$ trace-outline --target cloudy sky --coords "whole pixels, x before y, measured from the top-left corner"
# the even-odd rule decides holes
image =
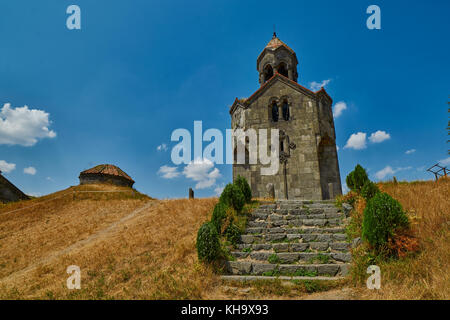
[[[79,172],[100,163],[115,163],[136,180],[136,189],[158,198],[186,197],[189,186],[195,188],[197,196],[212,196],[231,180],[231,167],[198,160],[188,165],[174,165],[169,157],[175,143],[169,140],[174,129],[183,128],[193,131],[193,120],[203,120],[203,127],[224,130],[230,126],[228,108],[236,97],[249,97],[259,86],[255,59],[271,38],[274,23],[279,37],[296,51],[299,62],[299,83],[316,91],[323,85],[334,100],[334,113],[342,181],[358,162],[366,168],[373,180],[399,179],[410,180],[433,178],[425,169],[437,162],[450,165],[447,149],[447,103],[450,93],[449,31],[449,1],[376,1],[381,9],[381,30],[368,30],[366,9],[373,2],[361,1],[207,1],[64,1],[16,1],[1,1],[0,37],[2,44],[0,53],[0,168],[5,176],[26,192],[35,195],[46,194],[77,184]],[[67,6],[76,3],[81,9],[81,30],[67,30]]]

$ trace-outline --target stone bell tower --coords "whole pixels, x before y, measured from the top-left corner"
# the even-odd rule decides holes
[[[274,32],[272,40],[267,45],[258,57],[257,60],[257,69],[259,73],[259,82],[262,86],[267,81],[277,72],[293,81],[297,82],[298,75],[297,70],[298,61],[295,52],[281,41]]]
[[[247,99],[236,99],[230,109],[232,129],[241,129],[245,131],[251,128],[256,130],[263,129],[278,129],[280,138],[280,165],[277,173],[269,176],[261,175],[262,163],[250,164],[247,158],[244,164],[233,164],[233,179],[240,175],[246,178],[251,187],[253,196],[261,198],[275,196],[276,199],[305,199],[312,200],[331,199],[342,193],[336,145],[335,141],[336,137],[332,112],[332,100],[323,87],[316,93],[298,84],[297,59],[296,53],[276,36],[275,32],[272,38],[257,58],[257,69],[259,76],[260,88]]]

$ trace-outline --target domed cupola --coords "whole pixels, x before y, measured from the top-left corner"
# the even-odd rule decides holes
[[[259,73],[259,83],[262,85],[272,77],[276,72],[296,82],[298,77],[297,69],[298,61],[295,52],[277,37],[276,33],[274,31],[273,37],[258,57],[257,62],[257,69]]]

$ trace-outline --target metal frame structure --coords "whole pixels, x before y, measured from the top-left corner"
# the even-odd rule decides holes
[[[438,163],[426,170],[427,171],[434,174],[436,179],[436,181],[441,177],[447,177],[447,174],[449,171],[450,170],[445,167],[440,166],[439,163]]]

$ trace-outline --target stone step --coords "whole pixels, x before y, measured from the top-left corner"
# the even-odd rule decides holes
[[[336,213],[343,212],[339,209],[334,207],[329,207],[331,208],[286,208],[272,209],[268,209],[258,208],[253,211],[253,213],[264,214],[269,214],[273,213],[282,215],[286,215],[290,214],[295,215],[308,215],[323,214]]]
[[[240,261],[244,259],[250,259],[257,262],[269,262],[274,261],[271,263],[292,264],[300,263],[319,264],[336,264],[344,262],[350,262],[351,258],[351,253],[339,252],[340,253],[334,252],[317,253],[309,252],[283,252],[279,253],[258,251],[252,252],[241,252],[235,251],[231,252],[232,256]]]
[[[242,235],[243,239],[243,243],[238,245],[238,246],[249,246],[256,241],[259,241],[257,245],[261,245],[265,244],[270,245],[274,243],[298,243],[321,242],[330,242],[328,243],[337,242],[343,242],[347,241],[347,235],[342,233],[297,233],[293,234],[282,234],[286,236],[281,239],[277,240],[271,240],[267,242],[264,242],[265,238],[261,235]],[[302,231],[308,231],[307,230]]]
[[[340,218],[342,219],[346,217],[344,213],[338,212],[317,213],[313,214],[299,214],[295,213],[281,214],[275,213],[253,212],[249,217],[249,221],[267,221],[267,222],[296,220],[301,219],[301,220],[306,219],[333,219]]]
[[[278,200],[273,203],[278,204],[296,204],[315,205],[326,205],[330,204],[334,205],[335,201],[333,200],[296,200],[293,199],[289,200]]]
[[[298,264],[281,264],[259,263],[248,261],[228,261],[226,265],[227,273],[233,275],[251,275],[280,276],[290,275],[293,276],[308,276],[312,277],[319,276],[347,276],[350,265],[346,263],[340,264],[310,264],[306,265]]]
[[[351,244],[347,242],[331,241],[333,242],[299,242],[277,243],[255,244],[241,244],[236,246],[236,250],[249,253],[257,251],[280,252],[304,252],[309,250],[322,251],[328,251],[347,252],[351,246]]]
[[[330,276],[299,276],[266,276],[244,275],[223,275],[219,277],[225,281],[239,281],[243,282],[262,281],[273,281],[277,280],[286,281],[337,281],[345,278],[341,276],[334,277]]]
[[[259,221],[272,222],[281,221],[304,220],[329,220],[338,219],[341,223],[345,216],[345,215],[341,213],[329,213],[325,214],[307,215],[303,215],[290,214],[284,215],[277,214],[259,213],[253,213],[249,217],[249,221]]]
[[[320,237],[319,236],[319,240],[315,237],[311,236],[311,234],[344,234],[344,231],[339,228],[309,228],[301,227],[285,228],[278,227],[274,228],[251,228],[247,229],[243,235],[248,236],[252,236],[260,240],[264,240],[267,239],[271,242],[284,239],[284,238],[279,239],[279,235],[306,235],[301,237],[295,236],[285,237],[291,239],[303,239],[306,241],[325,241],[320,239],[325,239],[325,237]],[[342,236],[337,236],[336,239],[341,239],[341,241],[345,241],[346,238]],[[325,240],[330,241],[332,240]]]
[[[329,219],[302,219],[288,220],[264,221],[249,221],[247,231],[249,233],[256,233],[265,232],[262,230],[266,229],[266,232],[273,233],[279,233],[274,231],[267,231],[270,229],[272,230],[283,229],[285,230],[297,227],[317,227],[338,226],[343,224],[342,219],[336,218]]]
[[[286,242],[297,242],[302,241],[306,242],[319,241],[319,240],[323,241],[327,237],[318,237],[318,235],[337,235],[331,239],[338,239],[344,241],[345,234],[344,233],[345,230],[341,228],[311,228],[309,229],[294,229],[286,230],[293,232],[291,233],[286,232],[282,233],[274,233],[252,234],[245,234],[240,236],[241,243],[247,244],[254,243],[263,243]]]
[[[342,277],[347,275],[351,258],[349,251],[351,246],[345,233],[346,216],[344,212],[335,206],[334,201],[321,201],[284,200],[273,203],[266,203],[257,208],[250,214],[245,232],[241,237],[241,241],[231,253],[234,260],[227,263],[227,273],[236,276],[238,280],[265,278],[276,278],[285,277],[289,279],[300,278],[309,279]]]

